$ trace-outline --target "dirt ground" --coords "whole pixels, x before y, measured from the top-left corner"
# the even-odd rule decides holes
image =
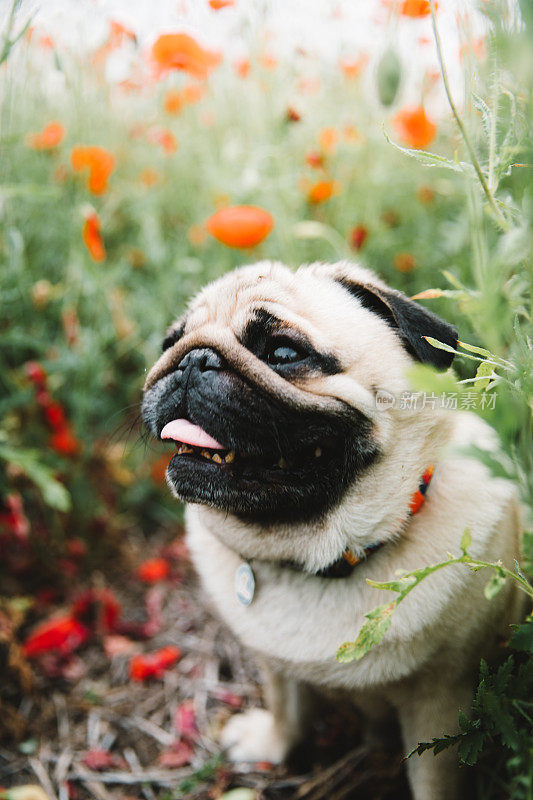
[[[358,715],[351,708],[328,706],[316,721],[307,742],[301,746],[288,767],[275,768],[268,764],[228,765],[217,745],[217,733],[230,714],[262,703],[257,672],[252,661],[226,629],[206,611],[197,582],[179,540],[170,545],[178,559],[170,581],[148,588],[125,572],[96,577],[120,600],[124,616],[133,627],[156,607],[160,620],[159,630],[151,638],[136,642],[132,637],[95,637],[78,651],[69,667],[56,674],[35,668],[35,686],[17,698],[16,712],[24,722],[24,734],[18,744],[3,739],[0,745],[0,786],[7,788],[22,784],[40,784],[51,800],[122,800],[215,799],[236,786],[252,788],[256,800],[350,800],[409,800],[400,753],[370,752],[362,744]],[[129,666],[133,654],[151,652],[171,644],[182,652],[177,664],[159,677],[140,682],[130,679]],[[161,552],[162,542],[150,542],[150,551]],[[137,553],[146,558],[142,542],[137,542]]]

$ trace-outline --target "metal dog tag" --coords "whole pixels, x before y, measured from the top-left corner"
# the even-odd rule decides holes
[[[235,573],[234,585],[236,597],[239,603],[244,606],[249,606],[253,600],[255,592],[255,579],[253,571],[250,565],[247,562],[240,564]]]

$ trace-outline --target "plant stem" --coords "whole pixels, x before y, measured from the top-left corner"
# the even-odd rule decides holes
[[[430,4],[433,31],[435,40],[439,65],[445,91],[450,107],[468,151],[472,163],[484,193],[489,203],[493,210],[500,225],[503,230],[509,230],[509,225],[505,217],[498,207],[494,197],[488,185],[462,120],[457,110],[451,94],[446,70],[442,54],[441,44],[436,22],[435,5],[435,0],[429,0]]]

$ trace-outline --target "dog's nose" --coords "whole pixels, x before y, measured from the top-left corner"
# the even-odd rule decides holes
[[[197,348],[188,352],[179,363],[177,369],[180,370],[185,370],[189,368],[194,367],[203,372],[210,370],[220,370],[223,366],[223,361],[216,351],[209,348]]]

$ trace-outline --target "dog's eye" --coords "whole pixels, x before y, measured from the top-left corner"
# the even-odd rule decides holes
[[[292,347],[288,345],[272,345],[267,354],[267,362],[272,365],[282,365],[296,362],[302,359],[302,354]]]

